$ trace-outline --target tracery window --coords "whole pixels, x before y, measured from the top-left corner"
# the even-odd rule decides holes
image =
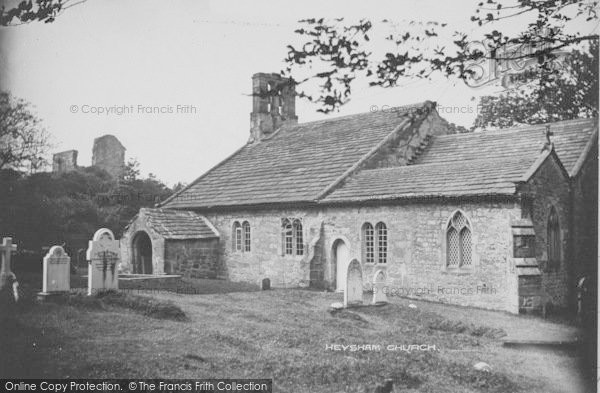
[[[458,210],[449,221],[446,230],[446,266],[450,268],[455,268],[468,267],[472,265],[472,236],[470,223],[466,216]]]

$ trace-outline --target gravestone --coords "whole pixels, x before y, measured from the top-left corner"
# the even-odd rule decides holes
[[[7,286],[12,285],[14,286],[16,282],[16,277],[12,271],[11,266],[11,260],[12,252],[15,252],[17,249],[17,245],[12,243],[12,237],[5,237],[0,247],[1,264],[0,271],[0,292]]]
[[[62,293],[68,292],[70,289],[70,262],[71,258],[67,255],[61,246],[52,246],[43,260],[43,279],[42,292],[38,293],[38,299],[42,299]]]
[[[271,283],[269,278],[265,278],[261,280],[261,289],[264,290],[269,290],[271,287]]]
[[[375,272],[373,279],[373,297],[372,304],[380,304],[387,303],[388,301],[386,293],[386,274],[384,270],[379,270]]]
[[[17,245],[12,243],[12,237],[5,237],[0,247],[0,251],[2,260],[2,264],[0,270],[0,274],[5,274],[7,275],[12,272],[11,265],[11,260],[12,252],[15,252],[17,249]]]
[[[114,234],[109,229],[104,228],[97,230],[89,244],[86,255],[88,262],[88,296],[101,291],[114,290],[118,290],[118,266],[120,262],[120,256],[119,241],[114,239]]]
[[[363,301],[363,293],[362,270],[360,263],[356,259],[351,261],[348,267],[346,282],[346,287],[344,291],[344,307],[350,307],[360,305],[362,305]]]

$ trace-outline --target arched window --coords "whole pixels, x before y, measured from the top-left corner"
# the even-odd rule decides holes
[[[233,224],[232,231],[232,250],[235,251],[242,251],[242,228],[239,222],[235,221]]]
[[[553,206],[548,217],[547,230],[547,243],[548,265],[549,268],[556,268],[560,267],[561,253],[560,224],[559,223],[558,215],[555,208]]]
[[[303,255],[304,253],[303,227],[300,219],[286,219],[282,219],[282,245],[283,255]]]
[[[387,240],[388,234],[386,225],[382,222],[380,222],[376,225],[375,230],[377,238],[377,263],[387,263]]]
[[[303,239],[303,231],[302,224],[300,220],[296,219],[293,223],[293,229],[295,250],[295,254],[298,255],[303,255],[304,248]]]
[[[282,232],[283,246],[283,250],[285,255],[293,255],[293,230],[291,222],[287,218],[282,221]]]
[[[245,221],[242,225],[244,237],[244,251],[246,252],[250,252],[251,250],[251,230],[249,222]]]
[[[372,224],[365,222],[362,229],[363,240],[362,244],[363,246],[363,257],[366,263],[375,263],[374,236],[374,230]]]
[[[446,231],[446,266],[452,268],[468,267],[472,265],[472,244],[471,227],[468,219],[462,212],[457,211],[449,221]]]

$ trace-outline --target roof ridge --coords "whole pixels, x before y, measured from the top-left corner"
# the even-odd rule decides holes
[[[406,105],[395,107],[391,107],[389,112],[380,111],[376,111],[362,112],[351,114],[325,119],[309,121],[310,122],[299,123],[291,125],[284,125],[280,128],[290,129],[310,125],[315,125],[323,123],[345,119],[353,117],[357,117],[367,115],[371,115],[379,113],[397,113],[401,111],[398,109],[406,110],[414,108],[420,108],[431,102],[427,100],[418,103]],[[390,110],[393,108],[395,110]],[[404,112],[401,113],[405,114]]]
[[[574,124],[583,123],[589,122],[594,120],[594,118],[578,118],[576,119],[562,120],[554,122],[541,123],[539,124],[523,125],[514,127],[494,129],[490,130],[483,130],[470,132],[451,134],[437,135],[436,138],[442,138],[465,137],[473,135],[495,134],[516,133],[524,131],[528,131],[536,129],[545,127],[547,125]]]
[[[488,163],[491,162],[514,162],[525,161],[533,158],[529,156],[526,156],[516,158],[515,157],[488,159],[490,158],[482,158],[470,160],[459,160],[451,162],[444,162],[422,163],[389,167],[385,167],[366,169],[361,170],[360,172],[381,171],[402,169],[406,168],[427,167],[443,166],[447,166],[455,164],[477,163],[484,162]]]
[[[357,170],[359,166],[375,154],[390,138],[401,130],[404,130],[406,126],[410,119],[404,119],[384,138],[381,141],[365,154],[341,175],[328,185],[317,195],[315,199],[318,200],[323,198],[331,191],[342,182],[346,179],[352,176],[352,173]]]
[[[188,190],[192,190],[194,186],[210,175],[216,170],[232,160],[246,149],[249,151],[263,144],[246,143],[217,164],[212,167],[191,182],[186,186],[163,201],[158,203],[153,207],[160,208],[167,206],[173,202],[176,202],[178,197],[185,194]],[[370,114],[375,114],[375,112],[364,112],[362,113],[354,114],[293,125],[283,125],[269,137],[269,141],[277,140],[276,136],[282,134],[282,131],[292,130],[306,126],[325,125],[325,124],[338,122],[341,119],[356,118],[360,118]],[[414,108],[435,109],[435,103],[431,101],[424,101],[424,102],[408,105],[401,107],[407,110]],[[398,120],[396,124],[404,122],[410,118],[404,115],[411,113],[407,112],[401,116],[397,116]],[[338,178],[335,181],[318,194],[318,197],[331,186],[336,186]],[[172,209],[185,209],[185,206],[181,207],[173,206]],[[398,110],[390,113],[394,113],[398,115]],[[353,163],[349,168],[355,168]],[[388,122],[390,116],[385,118]]]
[[[415,122],[422,122],[431,115],[433,109],[435,111],[435,103],[426,100],[422,105],[426,110],[425,114],[416,112],[417,116],[404,117],[402,121],[385,137],[344,172],[331,183],[326,186],[323,190],[316,195],[315,199],[319,200],[324,198],[346,179],[351,178],[353,173],[360,172],[360,166],[364,163],[376,153],[395,135],[411,126],[415,125]]]

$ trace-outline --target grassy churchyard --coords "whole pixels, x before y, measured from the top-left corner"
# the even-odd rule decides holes
[[[99,296],[86,296],[84,279],[72,275],[70,294],[49,302],[36,302],[35,295],[41,288],[41,275],[24,273],[19,276],[21,297],[18,305],[2,316],[0,340],[2,378],[135,378],[217,378],[222,377],[273,378],[275,392],[371,392],[387,378],[393,379],[395,392],[515,392],[542,393],[587,391],[575,383],[580,379],[578,351],[506,348],[502,346],[502,336],[520,331],[560,330],[573,328],[535,318],[394,298],[385,306],[330,311],[329,304],[343,300],[341,294],[295,289],[256,290],[253,286],[213,280],[184,280],[159,290],[140,289],[140,285],[124,282],[120,291]],[[490,372],[475,370],[472,365],[484,361],[492,367]],[[359,350],[348,345],[370,345],[372,350]],[[406,350],[410,344],[423,345],[421,350]]]

